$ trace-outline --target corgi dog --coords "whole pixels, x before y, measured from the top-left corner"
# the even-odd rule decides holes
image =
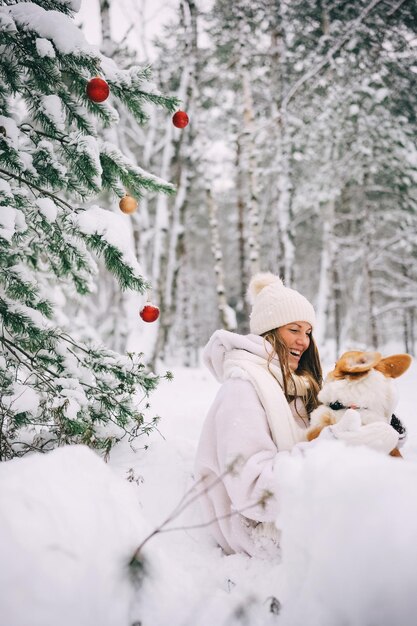
[[[410,365],[412,360],[408,354],[399,354],[383,358],[379,352],[348,351],[344,353],[336,363],[334,369],[327,375],[322,388],[318,395],[318,399],[322,404],[311,413],[310,420],[310,426],[307,433],[307,441],[317,438],[324,427],[338,423],[348,410],[354,409],[360,414],[361,424],[365,425],[377,421],[384,421],[394,427],[400,434],[405,436],[405,429],[393,413],[396,400],[396,392],[393,381],[404,373]],[[394,456],[402,456],[396,447],[390,454]]]

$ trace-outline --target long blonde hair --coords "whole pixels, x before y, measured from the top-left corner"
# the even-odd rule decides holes
[[[310,335],[310,339],[309,346],[302,355],[297,369],[295,375],[302,377],[306,380],[305,388],[306,392],[302,399],[308,414],[310,414],[319,404],[317,396],[321,388],[323,379],[321,366],[318,351],[312,335]],[[272,351],[269,351],[268,360],[268,368],[273,358],[278,357],[282,374],[283,384],[283,391],[288,403],[294,398],[288,391],[288,385],[289,381],[293,380],[293,374],[289,366],[288,353],[288,348],[279,334],[278,329],[274,329],[267,332],[262,335],[265,340],[269,342],[272,347]]]

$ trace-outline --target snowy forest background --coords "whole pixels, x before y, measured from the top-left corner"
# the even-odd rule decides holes
[[[260,269],[277,273],[312,299],[320,319],[315,333],[325,368],[343,348],[373,347],[415,353],[417,254],[416,137],[417,15],[413,0],[254,0],[249,1],[173,0],[168,5],[144,0],[85,0],[78,22],[86,33],[97,26],[100,50],[90,47],[72,22],[80,0],[0,0],[0,345],[0,562],[0,601],[3,621],[11,626],[69,625],[276,626],[355,624],[414,625],[417,606],[415,567],[417,556],[417,441],[415,363],[399,382],[399,414],[409,432],[402,462],[364,448],[351,449],[338,442],[324,442],[300,455],[279,455],[277,477],[281,502],[282,562],[272,563],[238,554],[225,557],[202,522],[192,467],[203,420],[219,385],[200,364],[201,347],[218,326],[247,333],[248,304],[245,295],[249,276]],[[86,88],[98,73],[110,83],[110,101],[99,104],[88,99]],[[162,310],[158,322],[146,325],[138,315],[148,296]],[[139,208],[132,216],[120,214],[119,200],[128,190],[139,199]],[[180,131],[171,122],[178,105],[189,114],[190,124]],[[149,15],[159,20],[158,39],[150,44]]]
[[[199,350],[217,326],[247,332],[248,305],[245,296],[249,276],[260,269],[277,272],[314,302],[320,318],[315,338],[333,360],[344,346],[381,348],[390,341],[410,353],[414,354],[417,263],[416,180],[417,16],[413,2],[302,0],[279,2],[262,0],[206,3],[181,0],[160,32],[152,50],[153,82],[162,93],[177,96],[192,120],[186,130],[175,130],[165,113],[152,108],[148,125],[139,127],[125,115],[110,139],[144,168],[177,185],[176,196],[147,194],[129,224],[139,262],[153,285],[152,297],[162,309],[160,323],[140,336],[134,294],[122,293],[106,272],[99,278],[97,295],[71,304],[80,332],[96,333],[118,352],[139,344],[154,367],[157,359],[196,366]],[[124,67],[150,61],[143,13],[146,3],[135,0],[100,0],[101,50]],[[115,35],[120,14],[129,23],[126,36]],[[137,41],[134,50],[125,41]]]

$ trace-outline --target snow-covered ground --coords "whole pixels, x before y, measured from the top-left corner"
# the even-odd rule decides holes
[[[283,455],[278,474],[283,506],[279,521],[283,533],[281,562],[255,560],[242,555],[224,556],[214,544],[206,528],[190,528],[200,523],[198,501],[192,501],[193,459],[202,422],[218,386],[206,370],[174,368],[174,381],[162,381],[151,399],[153,411],[161,415],[160,431],[136,442],[136,451],[125,441],[113,451],[108,466],[85,448],[76,447],[0,464],[0,622],[12,626],[132,626],[229,626],[240,624],[255,626],[317,626],[414,625],[417,612],[417,578],[414,571],[417,560],[417,364],[397,381],[400,398],[397,413],[407,425],[410,434],[403,451],[404,461],[386,457],[366,449],[349,449],[337,442],[323,442],[304,455]],[[165,527],[175,529],[152,536],[141,551],[147,561],[141,583],[132,584],[127,565],[137,546],[174,511],[186,493],[191,503]]]

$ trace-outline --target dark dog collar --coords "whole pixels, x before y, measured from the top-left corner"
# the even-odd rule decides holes
[[[407,436],[407,431],[405,427],[402,423],[400,419],[394,414],[392,414],[390,424],[399,434],[401,440]],[[341,402],[338,401],[328,404],[329,408],[336,411],[342,410],[346,410],[353,407],[348,407],[344,405]],[[359,410],[367,408],[365,407],[354,407]]]
[[[368,408],[366,407],[359,407],[355,405],[347,406],[338,401],[337,401],[329,404],[328,403],[329,408],[336,411],[341,410],[346,410],[350,408],[358,410],[365,410]]]
[[[338,401],[334,402],[333,402],[328,405],[330,409],[337,411],[340,410],[345,409],[345,410],[349,407],[347,407],[340,402]]]

